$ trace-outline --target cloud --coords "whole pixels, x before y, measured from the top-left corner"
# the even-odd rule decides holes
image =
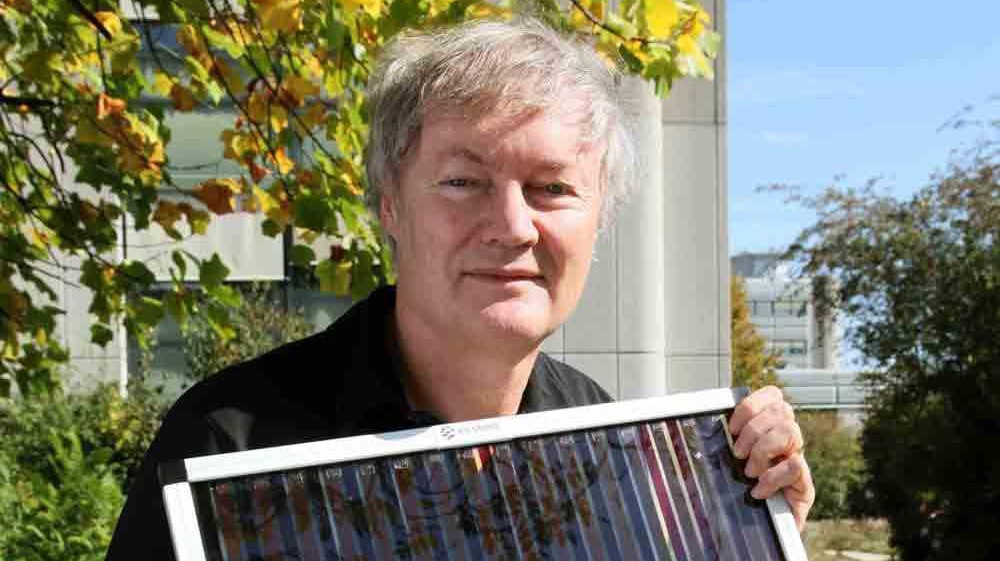
[[[789,131],[764,131],[759,135],[761,140],[770,145],[782,148],[799,148],[808,145],[809,138],[807,134],[803,132]]]

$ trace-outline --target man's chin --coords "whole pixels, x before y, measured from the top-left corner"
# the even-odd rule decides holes
[[[506,301],[493,304],[481,310],[480,316],[484,323],[487,330],[494,332],[496,336],[528,343],[539,343],[554,330],[550,325],[549,316],[546,312],[547,308],[536,303],[517,301]]]

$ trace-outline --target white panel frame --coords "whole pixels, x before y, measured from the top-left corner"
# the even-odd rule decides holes
[[[176,558],[180,561],[206,561],[205,550],[198,522],[192,488],[190,484],[186,482],[167,484],[163,489],[164,500]]]
[[[734,408],[739,398],[735,390],[720,388],[687,393],[463,422],[443,424],[424,428],[327,440],[239,452],[183,459],[187,480],[164,485],[164,497],[178,561],[204,561],[205,557],[191,485],[200,482],[404,454],[428,452],[594,428],[729,410]],[[806,561],[807,557],[791,511],[782,494],[777,494],[766,501],[783,552],[787,561]]]

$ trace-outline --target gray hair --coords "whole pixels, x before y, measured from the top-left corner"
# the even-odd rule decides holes
[[[424,33],[402,33],[389,42],[380,56],[368,86],[370,130],[367,152],[368,205],[377,218],[382,195],[397,184],[401,162],[418,137],[424,117],[435,111],[460,111],[462,115],[480,116],[499,113],[517,115],[556,106],[567,92],[583,94],[588,103],[588,114],[581,117],[588,132],[586,141],[601,139],[606,143],[600,184],[604,192],[602,223],[607,224],[634,181],[636,151],[630,122],[617,90],[621,79],[619,71],[604,61],[591,46],[566,37],[536,19],[523,17],[510,22],[481,20]]]

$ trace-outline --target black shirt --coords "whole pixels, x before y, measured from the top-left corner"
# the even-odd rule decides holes
[[[143,461],[142,467],[130,490],[108,551],[108,560],[174,560],[157,468],[161,463],[191,457],[426,426],[441,422],[429,414],[411,410],[403,393],[398,360],[385,350],[393,347],[387,339],[395,300],[395,289],[386,286],[353,307],[325,331],[281,347],[251,361],[230,367],[187,390],[171,408]],[[593,381],[571,367],[540,353],[535,363],[519,408],[519,413],[532,412],[612,401],[610,396]]]

